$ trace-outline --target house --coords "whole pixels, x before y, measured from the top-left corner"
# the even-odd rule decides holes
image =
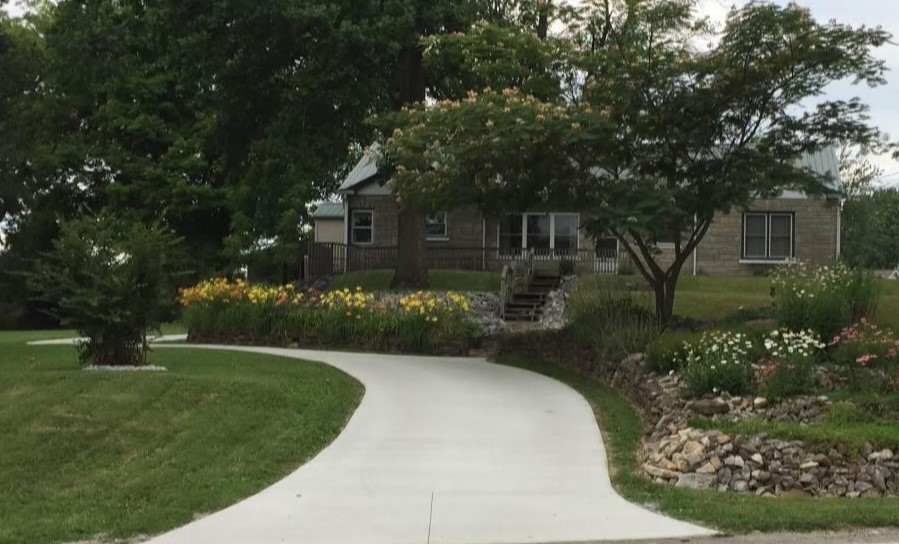
[[[323,202],[318,205],[312,215],[314,230],[314,242],[336,242],[340,243],[344,242],[345,210],[344,204],[339,202]]]
[[[787,191],[777,198],[758,200],[746,210],[719,215],[685,267],[683,272],[698,275],[747,275],[762,272],[788,260],[796,259],[813,264],[834,263],[840,254],[841,193],[838,163],[835,150],[828,149],[802,158],[801,165],[819,174],[829,174],[834,181],[832,196],[812,198],[800,193]],[[629,259],[615,238],[592,239],[581,227],[581,215],[575,210],[532,210],[485,218],[474,207],[430,214],[427,218],[427,236],[429,268],[497,268],[526,251],[534,255],[535,260],[550,263],[569,261],[580,272],[618,273]],[[338,189],[346,207],[342,241],[346,249],[337,268],[343,271],[376,268],[391,268],[395,259],[398,208],[390,189],[385,186],[386,176],[377,168],[376,145],[358,163]],[[658,248],[662,261],[674,254],[673,244],[659,243]]]

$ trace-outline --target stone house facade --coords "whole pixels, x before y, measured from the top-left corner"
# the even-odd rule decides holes
[[[800,193],[786,192],[778,198],[757,200],[746,209],[719,215],[683,269],[683,274],[706,275],[749,275],[764,272],[785,260],[795,259],[814,264],[830,264],[838,259],[840,251],[840,187],[834,185],[834,197],[810,198]],[[568,210],[544,210],[485,217],[472,207],[429,215],[427,222],[428,245],[437,260],[428,264],[433,267],[498,267],[526,251],[535,255],[535,259],[546,262],[573,261],[580,272],[615,273],[628,257],[614,238],[594,240],[580,228],[581,214]],[[362,159],[340,187],[344,208],[343,242],[350,249],[381,251],[382,260],[360,266],[389,266],[390,249],[397,246],[397,205],[390,190],[383,185],[384,177],[378,172],[375,159],[369,155]],[[803,166],[840,180],[835,151],[828,150],[803,159]],[[662,262],[673,257],[673,245],[658,244]]]

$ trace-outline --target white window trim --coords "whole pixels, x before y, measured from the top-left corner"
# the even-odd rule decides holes
[[[531,249],[527,245],[528,232],[527,231],[527,216],[544,216],[548,215],[550,220],[550,251],[555,251],[555,240],[556,236],[555,229],[555,220],[557,215],[562,216],[574,216],[579,227],[580,223],[580,213],[556,212],[548,212],[544,213],[536,212],[528,212],[526,213],[509,213],[504,215],[521,215],[522,220],[521,245],[522,250]],[[498,218],[497,221],[496,247],[500,249],[501,225],[502,218]],[[577,231],[575,236],[576,242],[573,251],[580,251],[580,236]]]
[[[426,240],[429,241],[449,241],[449,237],[448,212],[437,212],[434,214],[428,214],[431,215],[437,215],[442,214],[444,217],[443,225],[444,223],[444,234],[440,235],[427,235]]]
[[[795,257],[795,218],[793,212],[745,212],[743,215],[742,242],[739,262],[742,264],[761,264],[782,263],[790,260]],[[784,257],[771,257],[771,222],[773,216],[788,216],[790,219],[790,256]],[[765,246],[765,256],[746,256],[747,221],[750,216],[761,216],[765,218],[765,232],[764,236]]]
[[[349,235],[352,245],[358,245],[369,246],[374,244],[375,222],[374,216],[375,218],[374,210],[359,209],[357,210],[352,210],[350,214]],[[358,242],[355,236],[355,232],[357,228],[354,224],[355,223],[354,218],[357,213],[369,214],[371,217],[371,227],[357,227],[360,229],[367,229],[371,231],[371,236],[369,242]]]

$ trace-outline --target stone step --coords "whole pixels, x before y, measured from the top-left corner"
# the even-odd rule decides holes
[[[518,293],[513,296],[512,301],[526,301],[538,303],[544,303],[547,297],[545,293],[527,292],[529,293]]]
[[[528,312],[535,313],[541,313],[540,306],[531,304],[521,303],[510,303],[506,305],[506,309],[507,313],[510,311]]]
[[[519,313],[515,312],[507,312],[505,317],[505,321],[539,321],[541,315],[537,313],[529,312],[523,312]]]

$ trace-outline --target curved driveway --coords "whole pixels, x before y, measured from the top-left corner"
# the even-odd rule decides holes
[[[240,503],[149,541],[153,544],[266,544],[273,543],[396,544],[415,543],[478,544],[666,538],[711,534],[707,530],[655,514],[621,499],[610,485],[602,439],[590,406],[583,397],[562,383],[525,370],[491,364],[482,359],[381,355],[247,347],[189,346],[257,352],[325,362],[346,372],[365,384],[366,391],[361,404],[340,436],[315,458],[279,482]]]

